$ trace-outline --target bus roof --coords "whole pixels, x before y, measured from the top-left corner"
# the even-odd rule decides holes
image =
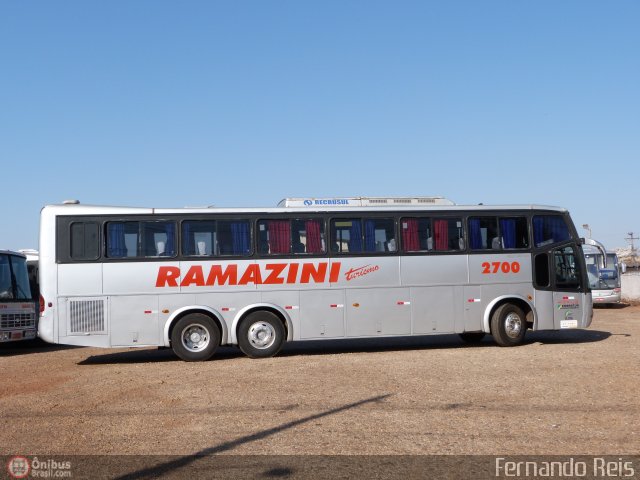
[[[222,214],[237,213],[246,214],[312,212],[316,213],[337,212],[389,212],[400,211],[415,212],[470,211],[521,210],[543,210],[564,213],[569,212],[566,208],[554,206],[532,204],[528,205],[459,205],[455,204],[449,205],[400,205],[362,206],[340,205],[315,205],[288,207],[281,206],[275,207],[194,207],[172,208],[151,208],[76,204],[46,205],[43,209],[57,215],[125,215],[129,214],[150,215],[172,215],[206,213],[218,213]]]
[[[393,206],[393,207],[408,206],[416,206],[455,205],[454,202],[441,196],[423,197],[360,197],[302,198],[287,198],[280,201],[277,206],[280,207],[303,207],[307,208],[312,206],[331,207],[337,207],[346,206],[353,207],[357,206],[368,207]]]
[[[8,250],[0,250],[0,255],[11,255],[21,257],[26,259],[26,256],[23,254],[19,252]]]
[[[597,247],[585,244],[584,246],[583,244],[583,252],[588,255],[601,255],[602,253]],[[614,251],[610,250],[606,250],[607,255],[616,255],[618,254]]]

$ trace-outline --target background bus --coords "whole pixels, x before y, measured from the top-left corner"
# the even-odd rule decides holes
[[[0,251],[0,342],[6,342],[36,338],[36,309],[33,301],[29,283],[29,277],[27,267],[26,256],[20,253],[9,251]]]
[[[17,251],[26,256],[27,266],[30,286],[32,297],[36,302],[39,298],[39,287],[38,283],[39,269],[39,254],[37,250],[31,249],[21,249]]]
[[[167,346],[184,360],[203,360],[211,357],[218,345],[236,345],[251,358],[276,355],[285,341],[456,333],[466,341],[478,341],[489,333],[501,347],[521,344],[527,329],[552,330],[589,327],[592,317],[592,304],[581,243],[567,210],[559,207],[527,206],[458,206],[445,199],[428,197],[415,199],[292,199],[275,208],[233,209],[161,209],[89,206],[74,204],[45,206],[41,213],[40,240],[40,290],[43,301],[39,335],[48,342],[100,347]]]
[[[617,304],[621,302],[621,269],[616,252],[606,252],[606,262],[603,262],[603,255],[601,251],[588,245],[583,245],[585,256],[589,285],[592,291],[592,296],[594,304],[604,304],[606,305]]]

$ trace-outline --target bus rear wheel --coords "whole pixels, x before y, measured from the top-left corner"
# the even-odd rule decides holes
[[[527,327],[527,322],[523,311],[517,306],[513,304],[507,303],[498,307],[494,312],[491,319],[491,333],[496,343],[500,346],[516,346],[523,342]]]
[[[181,359],[187,361],[204,361],[210,359],[219,345],[221,340],[221,336],[219,328],[216,324],[209,316],[199,313],[193,313],[185,316],[178,320],[173,329],[171,335],[171,345],[174,352]]]
[[[250,358],[265,358],[273,356],[277,354],[283,346],[285,338],[285,330],[283,324],[278,316],[271,312],[267,311],[256,311],[248,315],[240,324],[238,330],[238,344],[242,352]]]

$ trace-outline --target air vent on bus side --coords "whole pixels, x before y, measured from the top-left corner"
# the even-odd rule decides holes
[[[68,304],[69,310],[69,334],[83,334],[92,333],[97,334],[101,333],[103,334],[107,333],[105,323],[105,299],[94,299],[72,300],[70,299]]]

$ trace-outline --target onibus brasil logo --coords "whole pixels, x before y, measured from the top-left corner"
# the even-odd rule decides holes
[[[20,456],[13,456],[9,461],[7,465],[7,469],[9,474],[12,478],[17,478],[19,479],[26,478],[30,472],[31,468],[29,461],[26,457]]]
[[[51,459],[41,460],[34,456],[31,461],[26,457],[17,455],[11,458],[7,464],[7,470],[11,478],[20,479],[26,478],[31,474],[32,477],[50,478],[71,478],[72,474],[70,461],[59,461]]]

